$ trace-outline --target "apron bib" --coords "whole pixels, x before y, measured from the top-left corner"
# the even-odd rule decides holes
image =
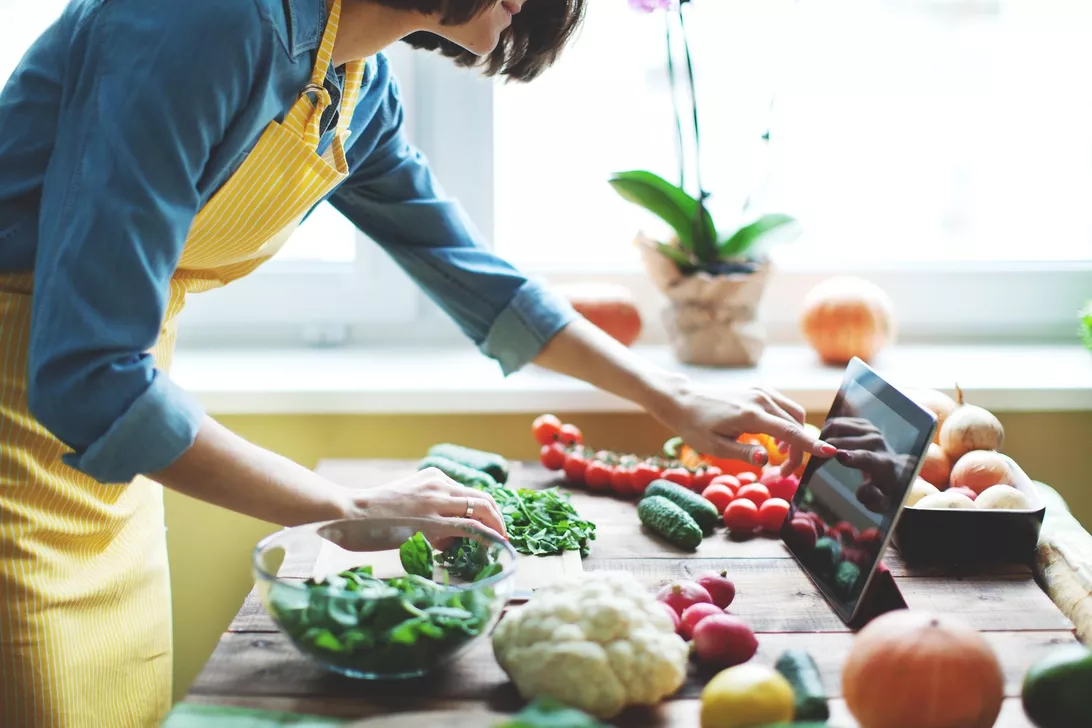
[[[68,449],[36,422],[27,409],[27,358],[34,279],[28,274],[0,275],[0,726],[7,728],[124,728],[159,725],[172,701],[172,624],[162,487],[142,476],[125,486],[101,484],[62,463],[60,455]],[[241,166],[196,215],[171,285],[167,311],[153,355],[158,368],[168,372],[176,337],[176,320],[188,294],[210,290],[247,275],[275,254],[308,211],[348,176],[344,145],[364,73],[364,61],[348,64],[338,125],[327,155],[318,155],[320,117],[332,101],[324,85],[337,32],[341,0],[334,1],[310,81],[282,122],[271,121]]]

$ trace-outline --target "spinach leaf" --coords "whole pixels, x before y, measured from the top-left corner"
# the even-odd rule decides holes
[[[548,697],[540,697],[527,706],[510,720],[493,728],[607,728],[609,727],[584,712],[564,705]]]
[[[401,564],[408,574],[417,575],[428,579],[432,579],[435,561],[432,547],[422,532],[418,532],[400,546],[399,552]]]

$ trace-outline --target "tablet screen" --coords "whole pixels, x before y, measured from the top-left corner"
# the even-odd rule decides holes
[[[844,451],[829,459],[812,457],[803,476],[782,531],[782,538],[845,622],[851,619],[886,544],[893,525],[919,469],[921,460],[935,430],[936,417],[907,398],[859,360],[852,361],[821,432],[821,439]]]

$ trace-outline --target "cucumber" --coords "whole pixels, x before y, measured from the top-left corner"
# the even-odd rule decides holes
[[[498,454],[449,443],[441,443],[432,446],[428,451],[428,455],[437,455],[478,470],[491,476],[495,482],[503,484],[507,482],[509,475],[509,463],[505,458]]]
[[[423,470],[430,467],[435,467],[453,480],[462,484],[483,490],[487,490],[499,487],[495,480],[488,474],[442,456],[436,455],[428,455],[419,462],[417,470]]]
[[[1055,648],[1032,665],[1025,674],[1021,690],[1022,705],[1026,714],[1033,724],[1039,728],[1063,728],[1092,725],[1092,702],[1088,698],[1088,689],[1092,682],[1092,649],[1078,643],[1070,644]]]
[[[658,479],[651,482],[645,491],[644,496],[661,496],[673,502],[687,512],[705,533],[711,532],[720,521],[721,517],[716,508],[712,503],[700,495],[674,482],[663,479]]]
[[[652,495],[643,498],[639,503],[637,509],[638,517],[643,524],[677,546],[690,550],[696,549],[703,539],[701,528],[687,512],[670,500],[662,496]]]
[[[781,654],[775,664],[775,669],[784,676],[793,688],[795,699],[794,721],[826,721],[829,717],[829,709],[826,694],[819,671],[811,655],[804,650],[790,649]]]

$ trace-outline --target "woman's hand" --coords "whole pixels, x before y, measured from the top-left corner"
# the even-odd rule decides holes
[[[664,407],[651,413],[678,435],[690,446],[705,454],[717,457],[744,460],[761,466],[768,462],[768,454],[764,447],[739,443],[737,438],[746,433],[768,435],[788,447],[788,456],[781,467],[782,473],[788,475],[797,469],[803,461],[804,453],[825,457],[834,456],[837,448],[811,436],[803,427],[805,414],[802,407],[774,390],[757,387],[725,397],[714,397],[697,392],[683,391],[671,398]]]
[[[353,492],[354,517],[366,519],[375,518],[423,518],[433,522],[433,527],[425,532],[426,537],[440,549],[453,538],[469,536],[483,528],[507,539],[507,533],[502,515],[492,496],[481,491],[459,484],[436,468],[426,468],[407,477],[379,486]]]

